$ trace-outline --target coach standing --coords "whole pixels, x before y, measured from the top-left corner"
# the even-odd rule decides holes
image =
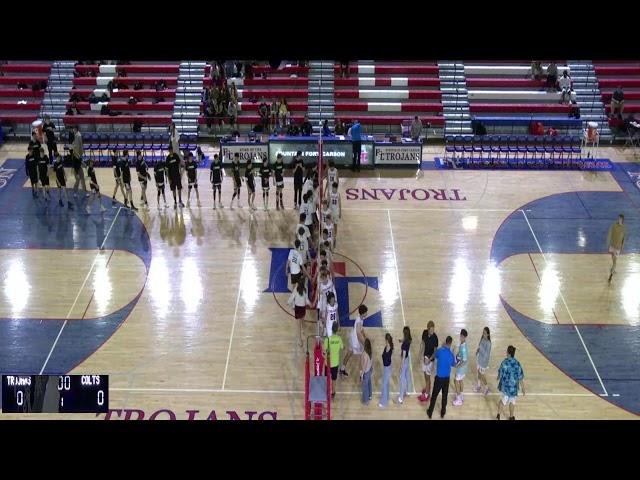
[[[435,359],[437,363],[436,368],[436,374],[430,404],[427,410],[427,416],[431,419],[432,415],[438,395],[442,390],[441,414],[441,418],[445,417],[451,369],[456,363],[455,357],[451,350],[452,340],[452,336],[447,336],[444,345],[437,350],[435,355]]]
[[[358,120],[356,119],[353,124],[350,130],[351,134],[353,154],[353,160],[352,171],[360,171],[360,163],[362,143],[361,142],[361,126]]]

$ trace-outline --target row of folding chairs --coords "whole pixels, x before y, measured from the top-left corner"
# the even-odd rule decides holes
[[[168,149],[170,142],[170,135],[167,133],[158,134],[142,133],[119,133],[107,134],[86,132],[83,137],[85,156],[92,159],[96,164],[101,165],[106,162],[108,164],[111,152],[114,149],[120,151],[125,150],[129,150],[130,158],[134,158],[136,150],[141,150],[148,161],[152,162],[156,159],[161,158],[165,158],[168,153]],[[180,140],[180,147],[182,151],[188,150],[193,152],[198,147],[196,135],[181,135]],[[64,146],[65,150],[68,150],[68,146]]]
[[[503,158],[471,157],[450,157],[444,160],[448,167],[467,169],[550,169],[564,170],[581,169],[585,160],[580,157],[555,157],[555,158],[531,156],[527,158],[521,157],[515,158],[501,157]]]
[[[548,158],[553,159],[557,157],[561,159],[565,157],[569,159],[581,156],[581,140],[579,136],[568,136],[564,135],[554,136],[512,135],[499,135],[467,136],[458,135],[446,137],[445,158],[452,156],[459,158],[472,157],[492,159],[498,160],[503,158],[508,159]]]

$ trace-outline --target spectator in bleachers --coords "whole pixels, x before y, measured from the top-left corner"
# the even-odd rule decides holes
[[[410,133],[412,140],[417,141],[419,141],[420,136],[422,133],[423,126],[421,121],[417,115],[416,115],[413,120],[411,126]]]
[[[349,76],[349,61],[347,60],[344,60],[340,61],[340,76],[343,78],[348,78]]]
[[[238,102],[238,93],[237,88],[235,82],[232,82],[230,88],[230,99],[233,101]]]
[[[539,80],[542,78],[543,74],[543,68],[541,62],[542,61],[532,61],[530,75],[531,75],[531,79],[535,80]]]
[[[223,127],[224,123],[225,110],[223,102],[221,98],[218,102],[214,103],[214,117],[218,126],[219,127]]]
[[[275,96],[272,101],[270,109],[272,130],[278,129],[279,125],[279,109],[280,103],[279,101]]]
[[[212,62],[211,65],[210,73],[210,77],[212,81],[214,86],[218,86],[219,80],[220,82],[221,73],[220,68],[217,62]]]
[[[558,82],[561,90],[561,98],[560,103],[569,103],[571,96],[571,92],[572,80],[569,75],[567,70],[564,70],[563,73]]]
[[[322,132],[322,136],[325,137],[329,137],[333,136],[328,124],[328,120],[325,119],[323,123]]]
[[[548,91],[554,91],[558,89],[556,87],[557,81],[558,70],[555,61],[553,60],[547,68],[547,78],[546,87]]]
[[[228,114],[230,124],[232,129],[237,129],[238,104],[236,98],[235,100],[232,98],[229,103],[229,105],[227,111],[227,116]]]
[[[303,123],[302,123],[300,128],[302,136],[311,136],[313,132],[313,128],[311,123],[308,118],[308,115],[306,115],[305,114]]]
[[[264,97],[262,97],[261,102],[258,108],[258,112],[260,117],[260,123],[262,127],[262,132],[269,133],[269,107],[265,101]]]
[[[290,114],[287,101],[286,102],[286,98],[282,97],[279,107],[279,114],[280,122],[282,126],[286,126],[289,122],[288,122],[290,118]]]
[[[222,88],[221,99],[223,105],[224,111],[228,110],[228,106],[230,101],[230,97],[231,97],[229,89],[225,81]]]
[[[204,113],[206,121],[207,127],[209,129],[209,133],[211,133],[212,129],[212,123],[214,119],[215,115],[215,111],[212,100],[209,100],[205,105]]]
[[[624,107],[624,93],[621,87],[622,86],[618,86],[613,93],[610,108],[612,117],[619,113],[620,116],[622,116]]]
[[[341,120],[339,119],[337,119],[334,131],[335,131],[335,135],[345,135],[345,128]]]
[[[573,99],[571,102],[569,117],[579,119],[580,117],[580,109],[577,103],[577,100]]]
[[[297,136],[300,134],[300,130],[298,126],[294,124],[296,123],[295,122],[292,118],[291,120],[288,127],[287,126],[286,134],[289,136]]]

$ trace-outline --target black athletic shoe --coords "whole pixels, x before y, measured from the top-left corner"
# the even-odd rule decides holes
[[[115,198],[112,198],[112,206],[115,206],[116,204]]]
[[[342,369],[340,373],[344,376],[348,376],[348,374],[346,370],[344,369]]]
[[[496,419],[496,420],[500,420],[500,414],[497,414]]]
[[[334,399],[336,395],[335,393],[332,393],[331,398]]]
[[[131,210],[135,211],[139,211],[138,210],[132,203],[131,208]]]
[[[513,417],[509,417],[509,420],[515,420],[515,416],[511,416]]]
[[[60,198],[59,203],[59,205],[62,206],[64,206],[64,204],[62,200]]]
[[[608,283],[611,283],[613,274],[613,272],[611,272],[609,277],[608,279]]]
[[[428,409],[427,412],[426,412],[429,419],[431,419],[432,418],[432,414]]]

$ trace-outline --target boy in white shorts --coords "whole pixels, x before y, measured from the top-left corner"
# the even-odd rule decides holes
[[[510,345],[507,349],[507,356],[502,362],[498,371],[498,388],[502,396],[498,403],[498,412],[496,418],[499,421],[504,406],[509,405],[509,420],[515,420],[515,410],[516,398],[518,394],[518,386],[521,386],[522,394],[525,395],[524,376],[523,370],[520,364],[515,358],[515,347]]]
[[[346,366],[352,355],[361,355],[364,351],[364,343],[367,338],[363,326],[363,321],[366,317],[368,310],[365,304],[358,307],[358,314],[355,319],[353,328],[351,332],[349,348],[343,360],[343,365],[341,373],[346,374]]]
[[[466,375],[468,367],[468,354],[466,341],[467,335],[467,331],[463,328],[460,333],[460,346],[458,349],[456,371],[454,382],[455,398],[453,402],[452,402],[454,406],[461,406],[463,403],[463,380]]]

